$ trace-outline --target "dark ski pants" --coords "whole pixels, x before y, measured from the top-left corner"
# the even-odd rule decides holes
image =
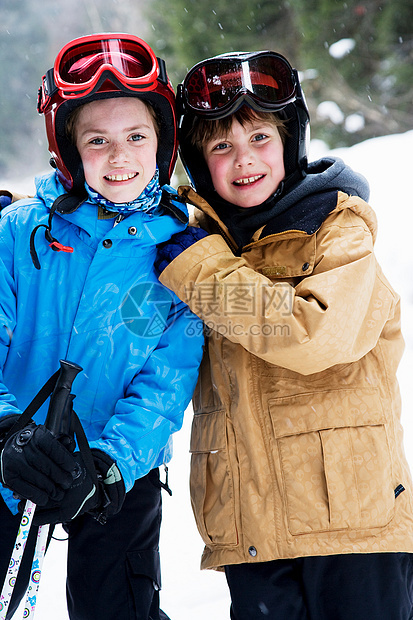
[[[413,555],[405,553],[357,554],[277,560],[264,563],[225,566],[225,571],[231,595],[231,620],[413,620]]]
[[[127,494],[122,510],[102,526],[88,515],[83,515],[66,526],[68,537],[67,600],[70,620],[169,620],[159,608],[160,574],[159,541],[161,518],[161,488],[159,482],[159,471],[155,469],[138,481]],[[21,516],[13,517],[4,504],[0,512],[0,573],[5,576]],[[13,607],[6,618],[10,618],[24,593],[31,566],[27,561],[26,574],[19,576],[13,597]],[[5,525],[7,529],[7,546],[5,542]],[[36,532],[30,533],[33,540]]]

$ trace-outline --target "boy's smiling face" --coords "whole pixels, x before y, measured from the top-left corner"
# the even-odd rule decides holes
[[[274,194],[285,175],[283,156],[284,150],[282,140],[275,124],[264,121],[257,117],[242,125],[234,118],[230,132],[226,135],[216,136],[204,145],[203,154],[209,169],[215,190],[225,200],[240,207],[247,208],[259,205]]]
[[[94,101],[86,105],[80,110],[75,129],[76,143],[83,165],[85,178],[90,187],[112,202],[117,203],[131,202],[137,198],[152,178],[156,169],[157,135],[153,119],[149,110],[140,99],[128,97],[121,97]]]

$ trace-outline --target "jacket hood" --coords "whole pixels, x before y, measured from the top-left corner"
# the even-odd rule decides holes
[[[370,194],[369,184],[363,175],[354,171],[339,158],[335,157],[324,157],[308,165],[307,174],[305,178],[291,189],[286,195],[281,197],[278,203],[279,212],[283,211],[303,198],[313,194],[330,190],[342,191],[350,195],[359,197],[368,202]]]
[[[66,191],[59,180],[56,172],[49,172],[35,177],[36,197],[40,198],[45,204],[49,210],[58,196],[63,195]]]

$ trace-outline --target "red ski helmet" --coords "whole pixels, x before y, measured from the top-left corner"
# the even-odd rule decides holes
[[[160,126],[157,157],[161,185],[169,182],[176,162],[177,152],[177,134],[174,91],[167,75],[164,61],[156,57],[153,51],[145,41],[133,35],[121,33],[99,33],[78,38],[65,45],[58,54],[52,69],[48,70],[43,78],[38,97],[38,112],[45,115],[46,131],[50,152],[60,180],[67,191],[75,194],[84,191],[84,176],[82,164],[77,150],[66,134],[66,121],[70,113],[77,107],[95,100],[125,96],[136,97],[148,103],[153,107]]]

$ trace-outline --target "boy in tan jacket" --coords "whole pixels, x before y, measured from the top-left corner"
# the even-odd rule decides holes
[[[296,71],[280,53],[268,52],[227,54],[200,62],[190,70],[179,90],[181,156],[194,187],[180,187],[181,196],[195,207],[195,226],[179,234],[159,249],[158,264],[161,282],[168,286],[204,320],[208,337],[195,396],[191,448],[191,497],[198,528],[205,543],[201,567],[225,570],[231,594],[231,619],[238,620],[269,618],[273,620],[407,620],[412,618],[413,582],[413,524],[411,475],[404,455],[396,370],[404,348],[400,327],[400,302],[375,259],[376,217],[368,203],[368,183],[338,159],[330,157],[308,164],[306,146],[309,116]]]

